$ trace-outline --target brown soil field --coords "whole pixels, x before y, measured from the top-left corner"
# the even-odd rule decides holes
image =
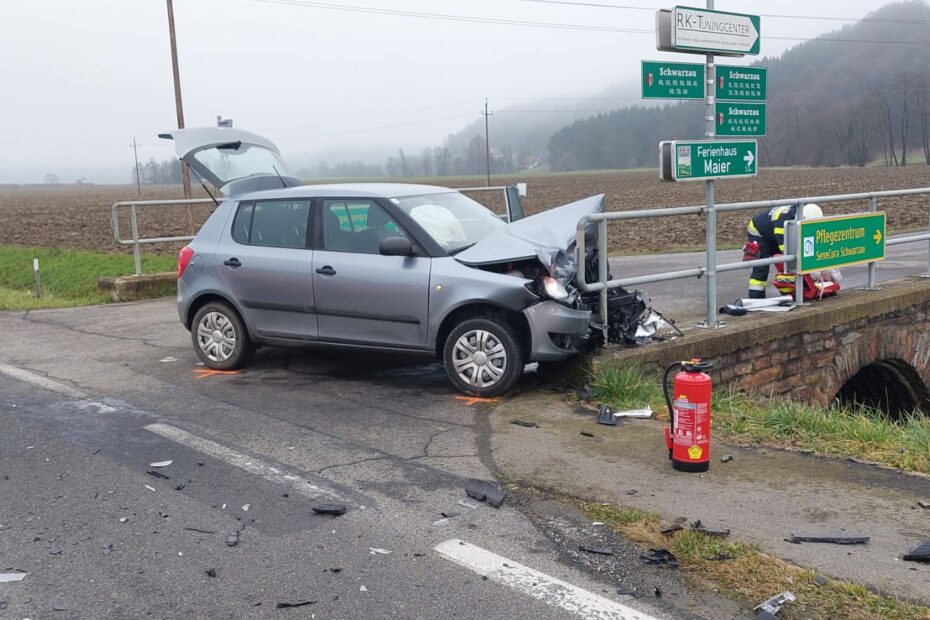
[[[182,198],[180,186],[145,186],[140,197],[135,186],[6,186],[0,186],[0,245],[55,247],[126,253],[132,250],[116,245],[110,225],[112,203],[125,200],[158,200]],[[528,194],[524,201],[529,214],[596,194],[605,194],[608,211],[704,205],[704,182],[664,183],[654,171],[620,171],[608,172],[492,177],[492,185],[527,181]],[[716,204],[930,187],[930,166],[915,165],[904,168],[867,167],[863,168],[762,169],[756,178],[718,181],[715,185]],[[610,224],[609,252],[658,251],[703,247],[705,231],[701,215],[656,219],[642,219]],[[889,232],[927,228],[930,215],[930,202],[927,195],[880,199],[878,209],[886,212]],[[187,207],[138,208],[140,237],[180,236],[189,234]],[[736,244],[744,240],[746,223],[752,212],[743,211],[718,214],[718,242]],[[822,206],[827,215],[867,211],[867,200]],[[212,203],[191,208],[196,230],[212,211]],[[503,202],[498,193],[472,193],[475,198],[498,210]],[[436,179],[435,183],[461,187],[484,185],[484,178],[463,180]],[[144,246],[143,253],[174,254],[182,244]],[[128,211],[120,214],[122,238],[130,237]],[[195,189],[195,197],[207,197],[200,188]]]

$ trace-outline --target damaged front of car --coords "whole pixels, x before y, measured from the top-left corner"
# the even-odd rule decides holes
[[[522,279],[526,294],[526,305],[520,311],[528,326],[527,361],[550,361],[562,359],[589,349],[602,341],[599,330],[594,329],[591,297],[581,293],[576,286],[575,229],[580,217],[604,211],[604,195],[597,195],[511,223],[494,231],[485,238],[454,256],[458,262],[484,271],[498,273]],[[594,236],[596,228],[592,224],[588,230],[592,242],[588,247],[596,247]]]

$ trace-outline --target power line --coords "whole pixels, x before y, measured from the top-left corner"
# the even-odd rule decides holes
[[[875,18],[862,18],[831,16],[818,16],[783,14],[755,14],[761,17],[787,19],[797,19],[819,21],[864,22],[876,23],[907,24],[921,25],[930,24],[930,20],[918,20]],[[631,10],[656,11],[654,7],[622,5],[574,0],[520,0],[533,3],[605,8]]]
[[[362,13],[408,17],[446,21],[571,30],[610,32],[655,36],[655,29],[626,28],[563,23],[476,17],[472,16],[399,10],[357,6],[346,6],[308,0],[250,0],[254,2],[290,6]],[[804,42],[809,41],[866,44],[894,44],[928,46],[930,42],[893,40],[879,40],[777,36],[764,35],[763,39]],[[655,10],[654,8],[577,2],[568,0],[522,0],[528,2],[545,2],[585,6],[586,5],[638,10],[642,9]],[[762,15],[768,17],[788,17],[802,19],[821,19],[816,17],[777,15]],[[852,18],[822,18],[849,21],[869,21]],[[922,22],[902,20],[906,23],[920,23]],[[893,19],[888,22],[895,23]]]

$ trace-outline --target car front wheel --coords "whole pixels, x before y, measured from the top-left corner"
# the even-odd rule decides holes
[[[523,355],[518,336],[511,326],[497,319],[487,318],[473,318],[463,322],[452,330],[444,346],[443,359],[448,376],[457,389],[467,394],[483,397],[496,396],[511,387],[519,379],[523,369]]]
[[[207,303],[197,311],[192,324],[191,335],[194,350],[201,361],[209,368],[219,370],[228,370],[237,368],[245,363],[253,352],[251,341],[243,323],[238,314],[227,304],[220,302]]]

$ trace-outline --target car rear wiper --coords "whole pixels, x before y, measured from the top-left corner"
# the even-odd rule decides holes
[[[475,245],[475,243],[471,243],[455,249],[448,252],[449,256],[453,256],[465,250],[466,250]]]

